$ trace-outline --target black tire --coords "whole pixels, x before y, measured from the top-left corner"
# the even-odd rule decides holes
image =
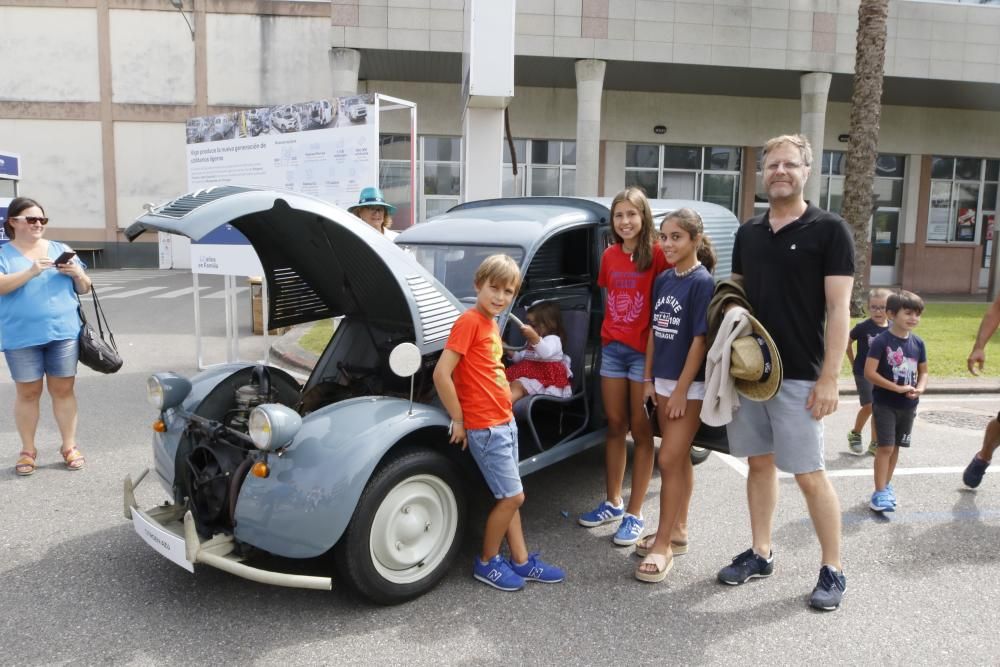
[[[350,523],[334,550],[335,563],[339,574],[365,597],[379,604],[397,604],[424,594],[435,586],[453,565],[464,533],[466,503],[462,478],[456,465],[442,453],[423,448],[406,451],[383,462],[373,474],[361,496]]]
[[[693,465],[699,465],[708,459],[711,454],[711,450],[696,446],[691,446],[690,451],[691,461]]]

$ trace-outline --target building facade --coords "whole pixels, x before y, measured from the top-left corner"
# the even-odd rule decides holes
[[[0,65],[0,148],[22,155],[21,192],[42,200],[52,221],[49,235],[82,247],[101,248],[102,266],[151,266],[157,262],[157,247],[151,242],[123,243],[123,231],[145,204],[181,194],[186,186],[185,120],[191,117],[358,92],[380,92],[418,103],[417,222],[444,210],[462,198],[462,56],[466,0],[182,0],[180,10],[169,0],[0,0],[0,22],[13,45]],[[758,159],[761,142],[776,134],[803,130],[817,148],[809,198],[835,211],[841,203],[859,0],[517,0],[515,27],[515,94],[508,107],[513,149],[504,145],[503,195],[612,195],[633,183],[660,197],[691,197],[720,203],[745,220],[760,209]],[[872,283],[904,286],[922,293],[977,293],[987,289],[1000,170],[1000,2],[896,0],[890,3],[885,82],[872,232]],[[405,118],[382,120],[382,183],[390,199],[408,200],[409,140]],[[599,119],[599,133],[581,133],[582,116]]]

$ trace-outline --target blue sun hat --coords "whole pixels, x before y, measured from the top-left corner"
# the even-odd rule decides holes
[[[348,211],[353,213],[358,209],[364,207],[376,207],[380,206],[385,208],[388,214],[395,214],[396,207],[386,202],[381,191],[378,187],[370,186],[363,189],[360,194],[358,203],[348,208]]]

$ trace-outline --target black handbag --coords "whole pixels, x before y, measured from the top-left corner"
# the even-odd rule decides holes
[[[117,372],[123,366],[123,361],[119,353],[111,330],[99,302],[96,290],[91,285],[91,290],[96,316],[97,330],[88,322],[83,310],[82,302],[79,301],[78,311],[82,323],[79,336],[79,361],[89,368],[102,373],[109,374]],[[105,340],[105,329],[107,329],[108,340]]]

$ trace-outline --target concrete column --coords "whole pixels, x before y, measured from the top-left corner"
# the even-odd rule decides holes
[[[502,194],[503,147],[504,135],[504,108],[474,107],[466,107],[463,119],[462,201],[499,198]]]
[[[824,146],[826,107],[832,74],[824,72],[814,72],[801,75],[800,80],[801,102],[801,111],[800,132],[808,138],[811,144],[813,153],[813,167],[811,176],[805,187],[804,198],[814,204],[818,203],[821,188],[820,167]]]
[[[576,196],[596,196],[599,192],[599,171],[601,124],[601,104],[606,62],[599,60],[586,59],[575,62],[577,90],[576,170],[575,191]]]
[[[330,61],[332,96],[337,97],[352,96],[357,94],[358,76],[361,57],[360,52],[354,49],[334,47],[330,49]]]

